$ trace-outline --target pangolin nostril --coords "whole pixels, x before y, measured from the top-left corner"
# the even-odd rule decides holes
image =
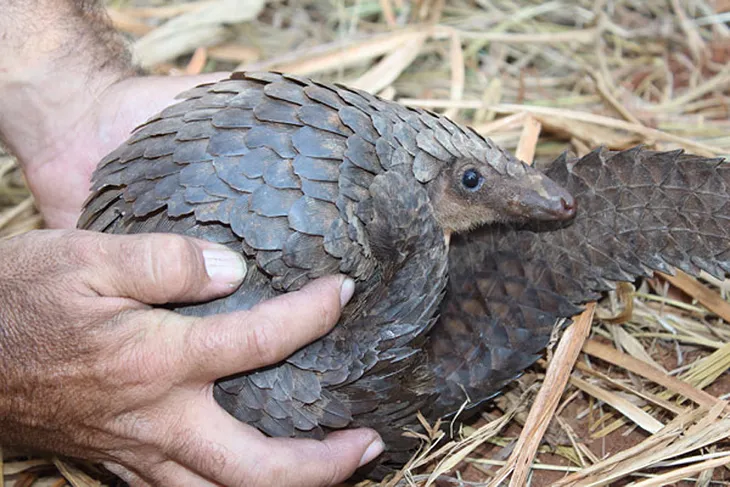
[[[561,204],[563,209],[567,214],[572,215],[575,213],[575,207],[576,209],[575,200],[571,197],[567,198],[563,197],[561,199]]]

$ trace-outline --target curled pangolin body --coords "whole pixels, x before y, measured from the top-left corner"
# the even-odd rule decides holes
[[[559,318],[572,316],[582,303],[611,287],[611,283],[677,267],[695,274],[700,268],[720,277],[730,271],[730,170],[727,164],[678,153],[655,153],[638,149],[616,153],[597,151],[579,160],[557,159],[546,174],[574,194],[579,215],[567,225],[490,225],[453,238],[447,250],[425,185],[456,157],[471,157],[497,161],[504,152],[488,140],[436,114],[404,107],[355,90],[274,73],[237,73],[230,79],[196,88],[134,132],[129,140],[100,163],[79,227],[109,233],[173,232],[215,241],[242,252],[250,269],[241,288],[229,297],[175,309],[184,314],[201,315],[244,309],[324,275],[343,271],[357,280],[357,292],[334,331],[274,367],[222,379],[215,385],[215,398],[231,414],[273,436],[321,437],[332,429],[362,425],[378,429],[389,449],[370,473],[377,477],[406,460],[416,441],[402,435],[402,427],[418,428],[417,410],[432,419],[458,410],[467,397],[474,405],[491,397],[538,358]]]

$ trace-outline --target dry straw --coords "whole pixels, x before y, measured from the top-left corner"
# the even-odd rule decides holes
[[[157,0],[109,1],[109,12],[117,27],[128,34],[137,59],[156,73],[176,74],[229,69],[273,69],[347,83],[405,103],[441,111],[489,136],[526,159],[541,164],[568,148],[580,155],[601,144],[616,150],[640,143],[659,149],[681,148],[707,156],[730,155],[730,0],[576,0],[572,1],[450,0],[303,0],[295,2],[249,0],[163,1]],[[486,408],[479,422],[468,425],[426,425],[422,448],[405,468],[387,481],[387,486],[464,485],[558,486],[619,485],[730,485],[730,410],[723,399],[730,396],[730,327],[729,283],[703,276],[699,280],[680,274],[647,280],[636,290],[624,288],[582,315],[560,338],[546,357]],[[109,480],[90,466],[69,460],[36,458],[5,450],[0,455],[0,486],[93,486]],[[42,225],[12,158],[0,154],[0,236],[8,237]],[[454,431],[453,439],[441,431]]]

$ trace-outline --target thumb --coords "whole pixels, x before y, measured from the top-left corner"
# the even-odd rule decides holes
[[[242,255],[221,245],[173,234],[108,235],[89,232],[81,242],[81,249],[74,249],[84,255],[86,284],[101,296],[125,297],[149,304],[161,304],[171,302],[202,301],[229,294],[239,286],[246,274],[246,265]]]

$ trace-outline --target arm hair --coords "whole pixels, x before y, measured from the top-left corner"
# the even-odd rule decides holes
[[[81,69],[87,77],[102,72],[117,72],[122,77],[129,76],[137,72],[132,63],[131,53],[123,36],[114,27],[101,0],[0,0],[0,10],[3,14],[0,19],[0,41],[5,47],[0,46],[0,52],[10,58],[25,56],[27,60],[45,57],[42,61],[66,69]],[[13,66],[8,62],[6,70],[12,70]],[[0,61],[0,70],[4,67]],[[49,50],[49,45],[54,47]]]

